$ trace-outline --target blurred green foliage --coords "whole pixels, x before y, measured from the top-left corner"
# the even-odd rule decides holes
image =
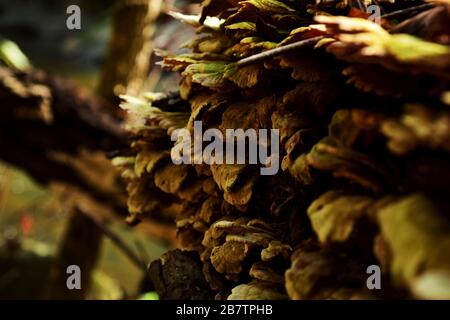
[[[1,60],[11,67],[22,70],[26,69],[30,67],[30,62],[26,56],[15,43],[9,40],[0,40],[0,60]]]

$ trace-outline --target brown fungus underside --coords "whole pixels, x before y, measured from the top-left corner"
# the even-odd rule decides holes
[[[159,295],[165,299],[355,299],[378,298],[450,298],[450,222],[449,218],[450,144],[450,4],[447,0],[434,1],[428,10],[396,11],[419,5],[422,1],[348,1],[206,0],[200,17],[175,16],[197,28],[199,34],[186,45],[190,52],[177,55],[161,51],[163,69],[181,73],[179,98],[150,96],[145,100],[127,98],[123,105],[141,122],[128,126],[133,135],[132,157],[115,158],[115,163],[123,168],[123,176],[128,182],[130,222],[155,217],[176,221],[181,250],[170,251],[151,264],[149,271]],[[171,160],[171,132],[184,127],[193,132],[193,121],[202,121],[203,128],[232,129],[280,129],[280,171],[274,176],[260,176],[259,165],[174,165]],[[382,290],[367,290],[367,267],[376,264],[382,269]],[[366,7],[377,3],[383,15],[379,24],[367,20]],[[272,50],[308,41],[292,50],[271,54]]]

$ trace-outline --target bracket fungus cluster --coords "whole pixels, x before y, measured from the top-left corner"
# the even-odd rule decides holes
[[[162,298],[251,299],[337,299],[450,298],[450,2],[446,0],[421,1],[407,0],[316,0],[205,0],[201,16],[171,15],[197,29],[197,36],[184,46],[189,50],[179,54],[159,51],[162,68],[181,74],[180,92],[163,95],[150,94],[144,99],[125,97],[123,107],[134,114],[135,123],[128,125],[132,136],[131,154],[114,159],[128,183],[130,223],[153,218],[175,221],[182,250],[170,251],[151,264],[148,272]],[[260,165],[240,164],[173,164],[170,151],[177,142],[171,141],[173,130],[185,128],[193,132],[193,121],[202,121],[203,128],[232,129],[278,129],[280,138],[280,171],[274,176],[260,176]],[[372,265],[380,266],[382,289],[368,290],[366,269]],[[378,23],[371,20],[367,8],[375,4],[381,13]]]

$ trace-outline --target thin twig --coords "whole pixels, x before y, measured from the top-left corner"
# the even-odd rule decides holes
[[[428,4],[424,4],[413,7],[408,8],[396,11],[386,14],[382,15],[381,18],[391,18],[409,13],[419,10],[423,10],[428,9],[434,7],[434,4],[430,3],[426,3]]]
[[[237,66],[240,67],[259,62],[275,56],[309,46],[316,43],[320,40],[324,38],[324,36],[317,36],[312,38],[311,38],[293,43],[285,46],[279,47],[262,52],[242,59],[237,62]]]
[[[139,268],[145,272],[147,269],[147,263],[144,261],[130,249],[130,248],[115,232],[111,230],[103,220],[93,215],[88,213],[83,210],[79,209],[84,215],[91,219],[91,220],[105,235],[107,237],[120,249],[121,249],[126,256]]]
[[[140,241],[136,239],[134,242],[135,246],[139,253],[141,258],[141,260],[145,261],[149,261],[149,257],[145,249],[145,248],[144,244]]]

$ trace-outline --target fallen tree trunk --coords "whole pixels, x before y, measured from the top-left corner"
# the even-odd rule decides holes
[[[93,187],[87,185],[74,169],[58,160],[55,155],[63,153],[69,156],[77,156],[81,149],[107,151],[117,150],[124,146],[127,138],[121,127],[120,119],[114,115],[108,112],[107,102],[89,95],[62,79],[50,76],[40,71],[14,71],[5,67],[0,67],[0,99],[2,107],[2,116],[0,120],[0,158],[27,171],[34,179],[43,184],[47,184],[51,181],[59,181],[68,182],[88,189]]]
[[[127,195],[118,171],[113,167],[107,155],[125,148],[128,143],[128,136],[122,129],[122,119],[113,110],[112,106],[106,101],[80,89],[66,80],[36,70],[20,71],[0,66],[0,103],[2,107],[0,122],[0,159],[24,170],[36,181],[44,185],[60,184],[68,186],[104,207],[104,211],[117,214],[122,217],[127,216]],[[162,235],[157,231],[154,236],[172,244],[174,240],[173,232]],[[174,228],[163,221],[165,226],[170,229]]]

